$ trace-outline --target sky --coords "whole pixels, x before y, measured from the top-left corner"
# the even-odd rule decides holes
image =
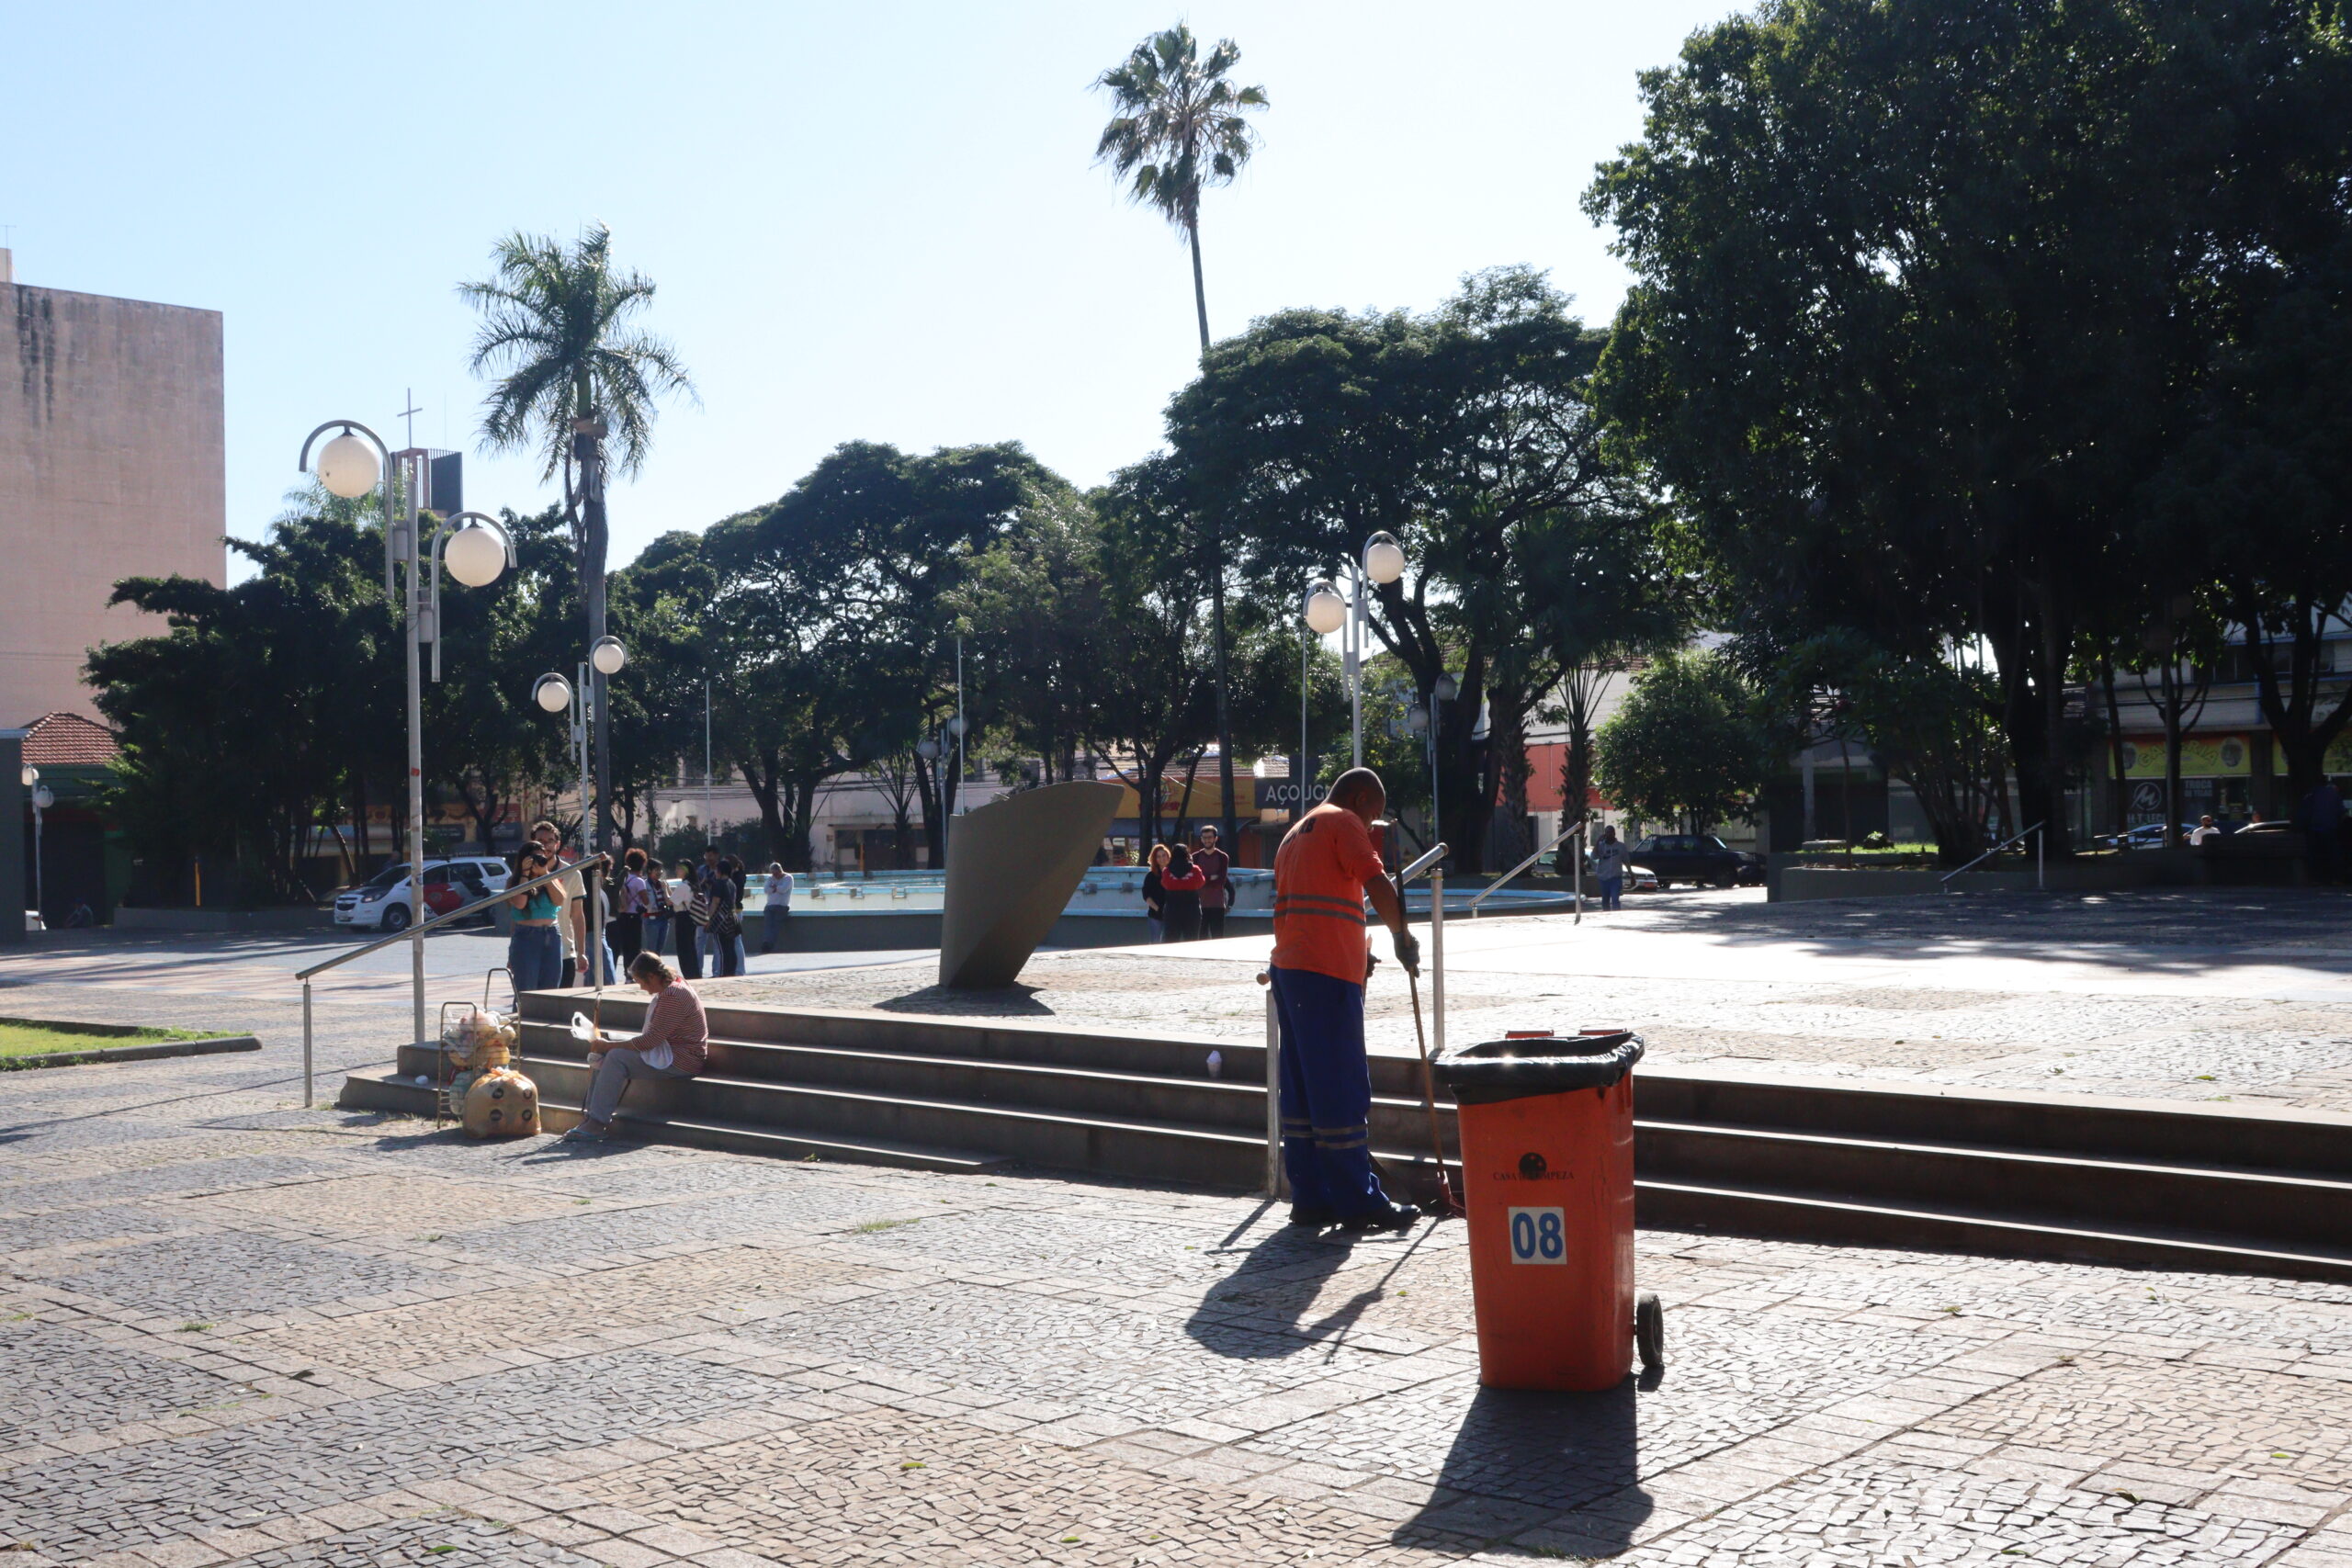
[[[840,442],[872,439],[910,449],[1015,439],[1075,482],[1091,485],[1160,445],[1162,409],[1198,359],[1186,250],[1164,220],[1132,204],[1091,153],[1109,106],[1090,83],[1149,32],[1178,20],[1241,46],[1237,79],[1266,87],[1261,149],[1237,183],[1205,199],[1203,244],[1212,333],[1223,336],[1284,307],[1432,308],[1470,271],[1513,263],[1544,267],[1593,322],[1613,312],[1627,276],[1577,203],[1596,164],[1639,131],[1638,71],[1670,62],[1686,35],[1730,12],[1728,0],[1295,1],[1184,6],[1106,0],[1032,3],[408,5],[391,10],[266,4],[8,6],[10,152],[0,162],[0,219],[20,283],[215,309],[224,313],[229,531],[254,538],[282,508],[302,436],[324,419],[356,418],[406,446],[411,391],[417,444],[466,450],[468,505],[532,511],[559,495],[532,457],[482,455],[476,434],[484,385],[466,368],[475,318],[455,286],[485,276],[498,237],[610,225],[616,258],[659,286],[644,324],[672,340],[699,394],[663,408],[650,460],[611,495],[616,566],[666,530],[693,529],[774,499]]]

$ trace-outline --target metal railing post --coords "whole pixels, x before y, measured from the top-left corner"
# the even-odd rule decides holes
[[[1941,875],[1939,887],[1947,887],[1953,879],[1995,855],[2031,836],[2037,837],[2037,886],[2041,886],[2041,838],[2046,829],[2046,820],[2013,835],[1990,848],[1962,866]]]
[[[1443,873],[1441,867],[1432,869],[1430,874],[1431,896],[1431,1029],[1436,1057],[1442,1057],[1445,1048],[1445,1027]]]
[[[2046,824],[2037,828],[2035,835],[2037,855],[2036,865],[2038,891],[2046,891],[2045,874],[2046,850]]]
[[[1265,986],[1266,1165],[1265,1191],[1269,1200],[1278,1200],[1282,1194],[1283,1172],[1281,1140],[1280,1012],[1269,973],[1261,972],[1260,978]]]
[[[314,1102],[313,1074],[312,993],[311,981],[306,977],[302,982],[302,1039],[303,1109],[312,1109]]]

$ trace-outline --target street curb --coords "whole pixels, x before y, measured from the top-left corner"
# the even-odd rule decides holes
[[[225,1053],[257,1052],[263,1048],[256,1037],[247,1035],[178,1042],[169,1042],[26,1056],[0,1056],[0,1072],[140,1061]]]

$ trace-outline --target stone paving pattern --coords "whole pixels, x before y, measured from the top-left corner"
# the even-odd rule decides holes
[[[1009,1173],[944,1177],[664,1149],[474,1144],[427,1123],[300,1110],[295,994],[259,971],[148,956],[119,972],[96,944],[0,959],[8,1013],[258,1032],[264,1054],[10,1074],[0,1141],[0,1568],[584,1564],[1511,1563],[1606,1556],[1628,1564],[2352,1564],[2352,1287],[1642,1234],[1639,1278],[1666,1298],[1672,1362],[1655,1384],[1567,1398],[1479,1390],[1459,1227],[1350,1244],[1288,1233],[1251,1200]],[[1680,895],[1631,910],[1623,930],[1659,937],[1673,981],[1521,967],[1456,971],[1457,1030],[1555,1005],[1559,1023],[1635,1018],[1668,1056],[1780,1070],[2343,1104],[2344,1015],[2320,981],[2342,970],[2344,902],[2299,897],[1776,906]],[[1256,1036],[1260,1003],[1247,958],[1045,954],[1018,1015]],[[1920,953],[2131,954],[2112,983],[1979,984],[1941,963],[1863,979],[1834,960],[1912,942]],[[321,993],[320,1085],[383,1063],[407,1016],[400,990],[371,981]],[[729,983],[811,1001],[944,1008],[905,966]],[[2148,979],[2284,962],[2321,977],[2181,991]],[[1749,942],[1825,955],[1763,976],[1711,964]],[[1394,972],[1374,991],[1380,1040],[1410,1048]]]
[[[1668,1302],[1671,1359],[1661,1379],[1587,1396],[1514,1394],[1478,1387],[1460,1226],[1356,1242],[1293,1233],[1253,1200],[1011,1173],[951,1177],[659,1148],[472,1143],[423,1122],[291,1109],[271,1065],[200,1059],[12,1075],[0,1148],[0,1566],[330,1568],[445,1564],[1074,1564],[1500,1563],[1606,1556],[1629,1564],[2231,1564],[2352,1568],[2352,1287],[1967,1259],[1644,1232],[1638,1271]]]
[[[1759,890],[1638,897],[1615,915],[1518,917],[1447,927],[1465,938],[1524,937],[1526,957],[1448,967],[1449,1027],[1455,1041],[1492,1038],[1507,1029],[1629,1024],[1641,1030],[1657,1062],[1807,1075],[2352,1110],[2352,999],[2268,985],[2224,995],[2230,972],[2254,965],[2342,964],[2352,956],[2352,897],[2334,890],[1993,896],[1763,904]],[[1023,972],[1023,993],[948,993],[928,984],[930,971],[901,965],[777,975],[709,983],[710,995],[780,1005],[866,1007],[941,1015],[1060,1019],[1079,1026],[1260,1040],[1263,1037],[1262,942],[1038,955]],[[1408,1055],[1416,1049],[1408,994],[1393,967],[1383,967],[1367,994],[1368,1034],[1375,1049]],[[1630,976],[1581,970],[1583,932],[1614,943],[1647,936],[1683,964]],[[1999,962],[2006,984],[1973,989],[1950,984],[1942,959]],[[1716,958],[1756,949],[1788,956],[1765,977],[1722,975]],[[2014,976],[2033,964],[2108,966],[2113,978],[2086,985]],[[2220,979],[2199,995],[2144,983],[2183,976]],[[1869,980],[1845,978],[1838,960],[1871,960]],[[1881,977],[1907,959],[1917,976]]]

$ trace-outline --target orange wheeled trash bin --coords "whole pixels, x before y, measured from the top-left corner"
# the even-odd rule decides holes
[[[1656,1297],[1635,1292],[1634,1273],[1634,1186],[1631,1070],[1645,1050],[1637,1034],[1611,1031],[1491,1042],[1444,1054],[1432,1066],[1456,1101],[1482,1384],[1509,1389],[1591,1391],[1613,1387],[1630,1372],[1637,1339],[1645,1367],[1662,1362],[1662,1321]]]

